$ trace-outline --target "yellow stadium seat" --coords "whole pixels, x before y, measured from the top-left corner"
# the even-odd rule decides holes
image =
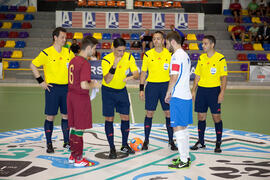
[[[270,60],[270,54],[267,54],[267,58],[269,62]]]
[[[12,27],[12,23],[10,22],[3,22],[2,29],[10,29]]]
[[[13,51],[13,52],[11,56],[11,58],[22,58],[22,51],[18,50],[17,50]]]
[[[199,50],[198,44],[196,43],[190,43],[189,46],[189,50]]]
[[[242,9],[242,11],[241,11],[243,16],[248,16],[248,10],[246,9]]]
[[[8,69],[9,65],[10,64],[6,61],[3,61],[3,70],[4,70]]]
[[[26,12],[36,12],[36,8],[33,6],[28,6]]]
[[[229,25],[228,28],[228,32],[231,32],[234,26],[235,28],[235,25]]]
[[[252,17],[251,21],[254,23],[256,23],[260,24],[261,22],[260,18],[258,17]]]
[[[187,34],[187,40],[190,41],[196,41],[197,39],[195,34]]]
[[[8,48],[14,48],[16,43],[14,42],[16,41],[7,40],[5,46],[3,47]]]
[[[102,38],[102,33],[93,33],[93,37],[97,39],[97,40],[101,40]]]
[[[75,32],[73,38],[74,39],[83,39],[83,33],[81,32]]]
[[[18,20],[19,21],[24,20],[24,14],[16,14],[15,18],[14,19],[14,20]]]
[[[261,43],[254,43],[253,45],[253,49],[256,51],[264,51],[264,50]]]

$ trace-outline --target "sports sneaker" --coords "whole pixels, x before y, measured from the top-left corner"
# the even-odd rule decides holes
[[[180,160],[179,163],[175,164],[172,164],[168,165],[168,168],[171,169],[180,169],[189,168],[190,164],[189,165],[189,161],[185,163]]]
[[[74,166],[79,167],[93,166],[94,164],[94,163],[89,161],[85,158],[81,159],[83,160],[76,160],[75,158],[75,161]]]
[[[144,141],[142,148],[142,150],[148,150],[148,147],[149,141]]]
[[[116,150],[113,148],[110,149],[109,157],[107,158],[112,159],[116,159],[117,157]]]
[[[75,162],[75,159],[71,154],[68,160],[69,163],[71,164]]]
[[[176,158],[172,160],[172,164],[176,165],[177,164],[180,162],[180,157]],[[192,159],[188,158],[189,166],[191,164],[191,160]]]
[[[128,145],[124,145],[126,146],[122,146],[120,150],[121,150],[121,152],[128,154],[135,154],[135,151],[131,149]]]
[[[54,149],[52,145],[52,143],[48,143],[47,145],[47,149],[46,152],[49,153],[54,153]]]
[[[216,146],[214,152],[217,153],[221,153],[222,151],[220,147],[221,146],[221,142],[217,141],[216,144]]]
[[[65,143],[63,144],[63,148],[65,148],[69,150],[70,149],[70,145],[68,141],[67,143]]]
[[[190,147],[191,151],[192,150],[205,149],[206,147],[203,143],[203,146],[199,141],[197,142],[196,142],[194,146]]]
[[[175,141],[171,141],[170,143],[169,141],[169,146],[172,151],[177,151],[178,149],[174,142]]]

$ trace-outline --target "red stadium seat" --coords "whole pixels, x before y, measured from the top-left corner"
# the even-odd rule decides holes
[[[134,7],[141,8],[143,6],[143,2],[141,1],[135,1],[134,6]]]
[[[116,5],[118,6],[116,7],[121,7],[122,8],[126,6],[125,1],[117,1]]]
[[[168,8],[172,7],[172,2],[168,1],[167,3],[166,0],[163,4],[163,7]]]
[[[104,1],[98,1],[97,4],[98,7],[106,7],[106,2]]]
[[[189,50],[189,45],[185,43],[184,43],[182,47],[184,50]]]
[[[115,7],[115,1],[107,1],[107,6],[110,7]]]
[[[129,40],[130,38],[130,34],[128,33],[122,33],[122,38],[126,40]]]
[[[146,7],[152,7],[152,2],[150,1],[145,1],[143,6]]]
[[[22,25],[22,27],[20,28],[25,29],[31,29],[32,28],[32,24],[29,22],[23,22]]]
[[[16,10],[19,12],[24,12],[28,9],[27,8],[26,6],[18,6],[20,7]]]
[[[109,42],[106,42],[102,43],[102,49],[111,49],[111,44]]]
[[[4,40],[1,40],[0,43],[0,48],[4,47],[5,45],[6,44]]]
[[[154,2],[153,6],[158,8],[162,7],[162,2],[158,1],[154,1]]]
[[[73,39],[73,33],[72,32],[68,32],[66,38],[69,39]]]
[[[254,50],[253,47],[253,45],[251,44],[244,44],[243,46],[244,50],[250,50],[250,51]]]
[[[87,5],[86,0],[78,0],[78,6],[86,6]]]
[[[248,60],[247,55],[245,54],[238,54],[237,57],[238,60],[243,61]]]
[[[8,38],[18,38],[19,34],[20,33],[12,31],[10,32],[9,33]]]
[[[176,8],[182,8],[181,2],[179,1],[174,1],[173,3],[173,7]]]

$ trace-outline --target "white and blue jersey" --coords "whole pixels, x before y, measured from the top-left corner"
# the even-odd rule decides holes
[[[176,83],[173,89],[172,93],[172,97],[174,97],[186,100],[192,99],[192,97],[190,87],[190,77],[191,61],[187,53],[182,49],[177,49],[177,50],[172,56],[170,66],[170,75],[178,75],[178,78]]]

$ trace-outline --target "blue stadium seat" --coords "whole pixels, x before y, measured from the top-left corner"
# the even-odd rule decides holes
[[[34,18],[33,14],[25,14],[24,19],[25,20],[33,20]]]
[[[133,52],[132,54],[135,59],[136,60],[140,60],[141,59],[140,54],[141,53]]]
[[[111,34],[109,33],[103,33],[102,35],[102,39],[105,40],[111,40]]]
[[[199,46],[199,50],[203,50],[202,43],[200,43]]]
[[[248,53],[248,60],[251,61],[257,61],[257,58],[256,54],[254,54],[250,53],[249,55]]]
[[[251,18],[249,17],[246,17],[242,18],[243,23],[252,23]]]
[[[130,43],[126,43],[126,50],[130,50]]]
[[[16,48],[24,48],[26,44],[24,41],[17,41],[15,47]]]
[[[131,36],[131,40],[140,40],[139,36],[140,35],[136,33],[132,33]]]
[[[12,25],[12,29],[21,29],[22,25],[21,23],[17,22],[15,24],[15,21]]]
[[[231,10],[229,9],[224,9],[223,11],[223,15],[232,15],[231,12]]]
[[[270,51],[270,44],[263,44],[263,47],[265,51]]]
[[[0,7],[0,11],[7,12],[8,10],[8,6],[4,5]]]

